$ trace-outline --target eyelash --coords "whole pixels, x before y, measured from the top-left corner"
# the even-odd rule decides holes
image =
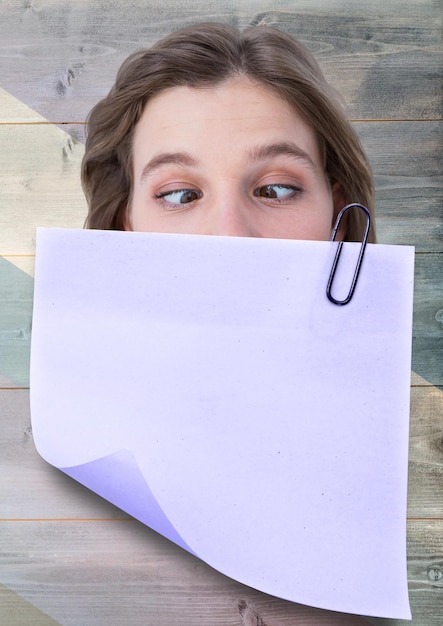
[[[256,188],[253,192],[254,197],[263,198],[270,201],[274,204],[281,204],[298,196],[303,192],[303,188],[292,185],[274,183],[270,183]],[[163,206],[167,208],[176,207],[180,207],[184,208],[188,205],[192,204],[203,196],[201,192],[192,188],[183,188],[181,189],[173,189],[154,194],[154,198],[160,201]],[[168,196],[175,194],[184,194],[188,192],[196,194],[198,196],[188,202],[181,202],[175,203],[164,199]],[[274,197],[263,195],[260,192],[266,189],[270,190],[272,188],[290,190],[290,193],[282,197]]]
[[[175,189],[169,190],[155,194],[154,193],[154,198],[160,201],[163,205],[167,207],[176,206],[186,206],[187,204],[191,204],[202,197],[202,193],[197,190],[190,188],[184,188],[182,189]],[[187,192],[196,194],[197,198],[194,199],[189,202],[181,203],[175,203],[165,200],[165,197],[170,195],[177,194],[182,194]]]
[[[263,185],[254,190],[254,197],[260,197],[265,198],[277,203],[282,203],[295,197],[302,193],[301,187],[297,187],[293,185],[282,184],[274,183],[270,183],[272,184]],[[282,197],[274,197],[263,195],[262,196],[260,192],[265,189],[270,190],[270,188],[276,188],[280,189],[291,190],[288,194]]]

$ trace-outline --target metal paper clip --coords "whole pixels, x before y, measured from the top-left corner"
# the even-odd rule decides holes
[[[341,223],[342,218],[347,211],[353,208],[361,209],[366,215],[366,226],[364,235],[362,241],[358,258],[351,285],[347,296],[344,300],[339,300],[333,297],[331,293],[331,290],[337,267],[342,250],[343,244],[342,240],[339,242],[331,270],[326,290],[326,295],[331,302],[339,306],[348,304],[352,298],[357,282],[368,238],[371,222],[371,218],[369,210],[364,206],[358,203],[354,203],[346,206],[341,210],[338,216],[333,230],[331,236],[330,241],[334,241]]]

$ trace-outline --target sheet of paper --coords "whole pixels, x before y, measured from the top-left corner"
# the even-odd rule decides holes
[[[329,302],[324,292],[337,244],[324,242],[50,229],[38,229],[31,365],[31,414],[36,445],[42,457],[231,578],[278,597],[330,610],[393,618],[410,619],[406,569],[406,504],[413,275],[413,247],[368,245],[354,298],[343,308]],[[345,244],[334,289],[337,296],[346,295],[360,244]]]

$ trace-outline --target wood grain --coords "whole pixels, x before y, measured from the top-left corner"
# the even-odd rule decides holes
[[[79,522],[29,522],[3,522],[1,526],[1,569],[5,586],[12,590],[65,626],[84,624],[143,624],[193,626],[242,625],[240,610],[246,603],[267,626],[308,624],[306,617],[310,610],[266,595],[232,581],[137,522],[105,521]],[[422,523],[410,522],[408,543],[410,592],[415,611],[413,624],[417,626],[439,626],[443,617],[442,584],[434,578],[442,563],[441,537],[443,529],[441,520]],[[370,620],[374,623],[409,624],[400,620]],[[349,620],[340,615],[340,624],[357,624],[357,617]],[[334,623],[329,614],[324,621],[314,623],[329,626]],[[364,568],[356,574],[364,584]]]
[[[418,252],[431,252],[443,251],[443,163],[441,157],[443,153],[443,122],[375,122],[354,124],[371,163],[375,180],[378,239],[380,243],[414,245]]]
[[[2,1],[0,7],[0,256],[0,297],[0,622],[11,626],[29,624],[93,625],[100,624],[223,626],[271,626],[308,624],[310,609],[261,594],[229,580],[137,522],[41,460],[33,445],[29,408],[29,367],[35,226],[82,227],[87,208],[78,182],[87,114],[94,103],[108,92],[120,63],[134,50],[149,45],[175,28],[201,20],[228,22],[241,27],[261,23],[291,32],[310,47],[326,75],[348,104],[348,111],[370,159],[375,174],[379,242],[416,245],[416,272],[409,464],[408,523],[408,577],[414,626],[439,626],[443,621],[443,290],[443,175],[442,20],[441,3],[434,0],[389,0],[360,3],[350,0],[283,0],[277,3],[266,0],[173,0],[165,4],[164,0],[31,0],[24,2]],[[405,626],[405,621],[370,619],[372,625]],[[339,623],[357,624],[356,619],[338,615]],[[356,576],[365,585],[364,564]]]
[[[443,318],[442,314],[443,300],[443,253],[438,253],[416,254],[415,275],[414,306],[413,337],[412,369],[430,383],[436,385],[443,385]]]
[[[2,496],[0,504],[0,519],[102,519],[129,518],[126,514],[86,489],[49,465],[38,455],[33,441],[29,405],[29,390],[8,389],[0,391],[0,411],[2,426],[0,433],[0,449],[2,453],[0,459],[0,492]]]
[[[443,387],[412,387],[411,394],[410,437],[409,450],[409,479],[408,502],[408,517],[413,518],[443,518]],[[441,545],[443,550],[443,536]]]
[[[1,124],[0,129],[0,205],[2,209],[0,213],[0,254],[34,254],[36,226],[82,227],[86,213],[86,204],[80,185],[80,164],[84,149],[80,143],[54,125],[19,125]]]
[[[33,286],[33,281],[30,276],[5,259],[0,256],[0,387],[29,387],[29,361],[31,329]]]
[[[123,11],[118,10],[118,2],[109,6],[101,0],[42,1],[25,3],[3,3],[0,7],[0,72],[3,87],[51,121],[84,121],[91,106],[109,90],[117,69],[125,57],[135,49],[148,46],[172,30],[200,20],[228,22],[242,28],[252,24],[265,24],[288,31],[304,41],[316,56],[325,73],[349,105],[350,117],[358,119],[442,119],[441,81],[441,6],[430,0],[418,3],[414,0],[363,3],[314,0],[294,3],[290,0],[274,3],[262,0],[223,1],[197,0],[191,3],[175,0],[165,5],[159,0],[131,1]]]
[[[0,252],[4,255],[13,254],[33,254],[35,249],[35,230],[37,226],[79,227],[83,225],[87,210],[80,183],[80,165],[84,150],[82,142],[54,125],[2,124],[0,130]],[[415,245],[418,252],[443,252],[443,180],[441,156],[443,148],[443,122],[366,123],[355,124],[373,168],[376,185],[378,236],[380,242]],[[68,125],[69,131],[83,136],[82,126]]]
[[[56,626],[60,623],[57,622],[25,600],[19,595],[8,589],[3,585],[0,584],[0,623],[5,624],[20,624],[20,626]]]

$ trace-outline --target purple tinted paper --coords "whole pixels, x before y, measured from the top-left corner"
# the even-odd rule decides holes
[[[35,441],[41,456],[230,577],[245,584],[289,600],[338,611],[393,618],[410,619],[406,571],[406,501],[413,272],[413,248],[368,244],[356,291],[350,304],[339,308],[328,301],[324,291],[337,244],[323,242],[49,229],[38,229],[31,369],[31,409]],[[359,245],[346,243],[333,289],[346,293]],[[354,573],[364,567],[364,585]],[[390,568],[379,568],[388,559]]]
[[[177,533],[159,506],[143,476],[131,452],[123,449],[106,457],[91,461],[84,464],[60,469],[73,478],[117,506],[188,551],[192,553],[192,551]]]

